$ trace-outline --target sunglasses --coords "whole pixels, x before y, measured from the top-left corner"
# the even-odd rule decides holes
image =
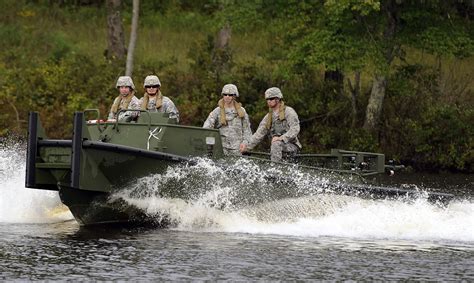
[[[279,98],[275,97],[271,97],[273,98],[269,98],[265,99],[268,101],[272,101]]]
[[[223,92],[222,96],[231,96],[232,97],[237,95],[235,94],[224,94]]]
[[[145,88],[148,88],[146,89],[151,88],[157,88],[160,86],[158,85],[148,85],[150,86],[145,86]]]

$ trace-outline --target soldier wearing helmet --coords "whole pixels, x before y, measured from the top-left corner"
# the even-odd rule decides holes
[[[179,112],[175,105],[169,97],[163,96],[160,90],[161,83],[157,75],[150,75],[145,78],[144,82],[144,86],[145,92],[144,97],[140,101],[142,111],[143,110],[147,110],[151,112],[159,112],[168,113],[170,118],[176,118],[177,121],[179,121]]]
[[[237,87],[233,84],[225,84],[221,92],[222,97],[218,102],[218,106],[211,112],[204,123],[203,128],[212,128],[219,129],[223,144],[224,154],[229,155],[241,155],[239,148],[240,144],[244,142],[248,142],[252,134],[248,115],[240,103],[235,100],[239,95]]]
[[[243,152],[253,148],[268,134],[271,138],[271,147],[270,152],[272,161],[282,161],[282,156],[284,152],[291,156],[296,154],[299,149],[301,149],[301,145],[297,137],[300,131],[300,127],[298,115],[294,109],[284,104],[283,100],[283,95],[280,89],[276,87],[272,87],[265,91],[265,98],[270,111],[261,121],[257,130],[252,136],[249,142],[243,142],[240,146],[240,151]]]
[[[120,121],[124,121],[129,122],[136,118],[140,113],[135,111],[130,111],[120,112],[117,118],[117,114],[120,110],[129,109],[140,109],[139,99],[135,95],[135,87],[131,77],[127,76],[120,76],[117,81],[116,86],[120,93],[115,99],[111,107],[110,112],[108,118],[110,120],[117,119]]]

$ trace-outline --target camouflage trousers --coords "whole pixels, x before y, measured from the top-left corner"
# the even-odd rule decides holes
[[[272,142],[270,152],[272,162],[273,161],[281,162],[283,153],[285,153],[285,155],[292,156],[296,155],[299,149],[300,148],[296,145],[292,143],[285,143],[282,141],[275,141],[277,142]]]

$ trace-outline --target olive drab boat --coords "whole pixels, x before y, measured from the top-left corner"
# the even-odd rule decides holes
[[[206,157],[217,160],[224,157],[219,130],[180,125],[164,113],[135,110],[141,112],[136,122],[130,123],[115,121],[101,121],[99,111],[94,109],[74,113],[72,140],[62,140],[48,139],[42,126],[37,112],[29,112],[28,138],[25,185],[29,188],[58,191],[61,201],[68,207],[75,218],[82,225],[113,223],[123,223],[146,222],[148,217],[139,209],[120,200],[111,201],[109,197],[127,184],[138,178],[155,173],[163,173],[170,166],[183,163],[192,163],[194,157]],[[328,154],[299,154],[294,160],[301,166],[315,170],[315,174],[321,170],[328,170],[365,176],[383,173],[394,168],[386,165],[384,154],[339,150],[333,150]],[[408,193],[404,191],[372,187],[371,193],[398,194]],[[242,157],[271,162],[260,157],[265,157],[264,153],[256,153],[251,157]],[[97,120],[87,120],[91,116]],[[437,194],[438,198],[447,197]],[[364,188],[355,187],[356,191]]]

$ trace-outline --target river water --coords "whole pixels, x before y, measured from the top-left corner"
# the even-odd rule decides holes
[[[127,200],[147,211],[153,211],[164,205],[176,223],[168,229],[139,228],[80,227],[66,208],[62,206],[56,192],[26,189],[24,185],[24,147],[13,145],[0,149],[0,280],[240,280],[389,280],[474,281],[474,208],[472,175],[463,175],[452,182],[459,198],[445,205],[428,203],[423,196],[413,200],[363,199],[348,196],[326,195],[304,196],[245,207],[239,210],[218,209],[202,200],[186,203],[175,200],[164,200],[152,195],[145,198]],[[217,199],[234,186],[225,187],[224,183],[211,179],[200,186],[215,186],[220,192],[212,196]],[[450,183],[437,182],[435,190],[448,192],[453,191]],[[206,164],[202,164],[205,171],[216,170]],[[182,175],[183,171],[178,170],[167,175]],[[148,181],[141,185],[153,187],[157,185]],[[420,190],[433,188],[417,185]]]

